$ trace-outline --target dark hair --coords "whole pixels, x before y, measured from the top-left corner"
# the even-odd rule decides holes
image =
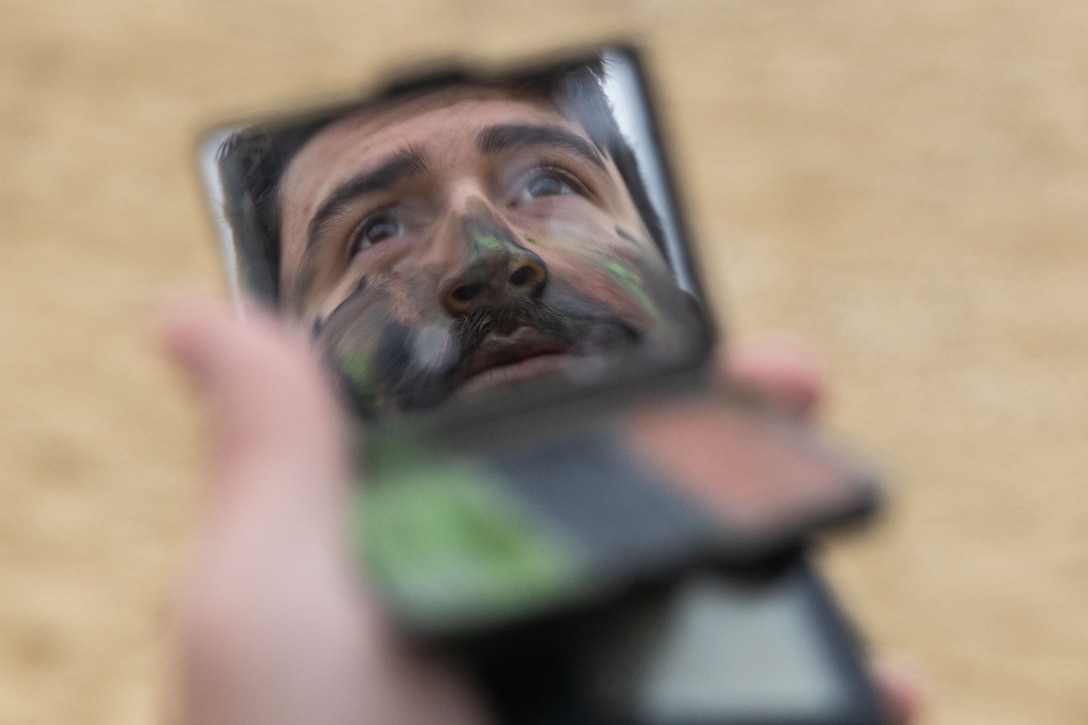
[[[421,96],[455,85],[499,88],[525,97],[545,98],[573,114],[584,127],[592,142],[613,159],[634,203],[655,244],[665,253],[665,245],[660,219],[651,202],[641,176],[634,151],[621,134],[601,85],[605,61],[597,57],[588,60],[570,61],[525,73],[494,77],[461,70],[446,71],[393,81],[368,100],[329,107],[304,117],[247,127],[233,134],[218,148],[217,163],[224,194],[224,213],[232,229],[239,272],[245,288],[271,304],[278,303],[281,254],[281,211],[279,201],[280,180],[292,159],[313,136],[340,118],[385,103]]]

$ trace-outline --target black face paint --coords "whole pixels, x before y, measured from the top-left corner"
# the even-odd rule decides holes
[[[387,394],[401,384],[411,367],[411,329],[393,320],[388,320],[376,334],[377,346],[370,354],[352,349],[351,328],[347,329],[338,339],[326,341],[325,357],[339,380],[343,391],[352,408],[366,419],[374,419],[379,416]]]
[[[412,362],[411,343],[412,330],[407,326],[391,319],[382,330],[377,348],[369,360],[379,387],[395,389],[411,369]]]
[[[576,355],[613,354],[639,345],[643,334],[620,317],[602,313],[592,300],[565,293],[559,282],[560,307],[523,296],[508,297],[500,304],[482,304],[469,314],[441,325],[439,354],[427,361],[419,348],[425,327],[394,320],[388,309],[354,295],[325,319],[317,340],[342,384],[354,409],[370,420],[392,410],[406,411],[430,408],[448,399],[480,366],[481,360],[521,328],[531,328],[538,337],[555,341],[556,347]]]
[[[639,239],[628,232],[617,226],[615,229],[616,234],[623,239],[637,246],[644,246],[644,242]]]
[[[472,213],[466,216],[462,221],[461,227],[463,238],[470,247],[470,251],[482,252],[486,251],[511,253],[515,250],[532,254],[529,250],[519,243],[516,237],[506,224],[497,218],[479,203],[473,203],[471,207]]]
[[[463,219],[461,225],[462,238],[467,248],[467,260],[456,278],[457,292],[464,292],[464,300],[486,299],[490,304],[498,304],[500,298],[525,297],[539,298],[543,295],[548,277],[547,266],[536,253],[520,244],[512,230],[488,211],[474,206],[473,214]]]
[[[491,367],[516,363],[522,355],[550,354],[584,358],[617,359],[642,346],[647,332],[568,279],[549,279],[546,264],[534,252],[521,245],[515,232],[484,209],[475,209],[479,212],[463,219],[460,228],[466,248],[466,259],[451,281],[440,289],[424,277],[383,281],[362,279],[328,316],[314,324],[313,333],[339,377],[355,410],[371,420],[392,413],[430,408],[451,398],[463,385]],[[393,308],[381,285],[386,284],[412,284],[419,317],[407,319]],[[617,228],[616,233],[641,247],[637,239]],[[456,295],[451,305],[444,295]]]
[[[367,277],[362,277],[356,284],[348,296],[335,307],[326,317],[317,319],[311,329],[311,339],[317,339],[320,335],[327,324],[332,321],[344,310],[349,308],[353,302],[361,296],[367,290],[369,281]]]

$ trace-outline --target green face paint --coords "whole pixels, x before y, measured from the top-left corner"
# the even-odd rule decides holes
[[[503,242],[493,235],[484,233],[477,233],[472,236],[473,243],[480,249],[488,251],[498,251],[504,248]]]
[[[662,321],[661,313],[642,288],[639,278],[634,272],[615,261],[605,261],[605,266],[613,277],[632,297],[636,299],[643,308],[654,320],[656,324],[661,325]]]
[[[340,358],[339,363],[340,370],[352,383],[356,391],[363,395],[373,394],[377,392],[377,382],[367,361],[364,357],[357,355],[348,355]]]
[[[435,455],[433,446],[422,445],[409,434],[408,440],[386,435],[371,441],[370,455],[372,464],[371,479],[358,491],[356,543],[378,588],[398,603],[399,614],[419,627],[449,631],[472,627],[477,623],[519,618],[562,602],[582,585],[581,562],[572,543],[559,531],[544,524],[536,513],[527,509],[505,490],[499,474],[467,458]]]

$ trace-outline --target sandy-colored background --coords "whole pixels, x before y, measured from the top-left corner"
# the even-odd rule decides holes
[[[835,382],[830,422],[883,459],[895,478],[895,507],[878,529],[830,548],[825,567],[877,651],[900,653],[918,663],[933,683],[926,723],[1085,723],[1088,714],[1088,312],[1088,5],[1058,0],[816,2],[807,0],[553,0],[547,3],[309,1],[0,0],[0,723],[147,723],[160,717],[168,588],[183,560],[196,512],[199,432],[195,410],[149,348],[145,333],[153,301],[176,287],[222,287],[190,157],[196,130],[219,117],[355,88],[376,69],[401,59],[466,52],[491,57],[622,34],[643,38],[653,54],[680,167],[713,290],[739,336],[770,328],[794,330],[823,350]]]

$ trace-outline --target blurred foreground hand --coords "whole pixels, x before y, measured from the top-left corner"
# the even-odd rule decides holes
[[[486,706],[478,697],[465,673],[436,653],[411,650],[385,622],[349,555],[346,509],[351,477],[345,420],[305,339],[289,337],[272,319],[256,313],[244,324],[224,305],[194,301],[173,307],[161,320],[159,333],[169,359],[184,374],[208,411],[210,447],[206,513],[195,559],[181,587],[177,621],[177,721],[205,725],[345,725],[349,723],[434,725],[488,722]],[[801,419],[809,417],[822,397],[822,380],[809,358],[794,345],[776,343],[740,350],[723,364],[732,380]],[[917,688],[901,673],[891,670],[878,673],[892,724],[909,723],[918,706]]]

